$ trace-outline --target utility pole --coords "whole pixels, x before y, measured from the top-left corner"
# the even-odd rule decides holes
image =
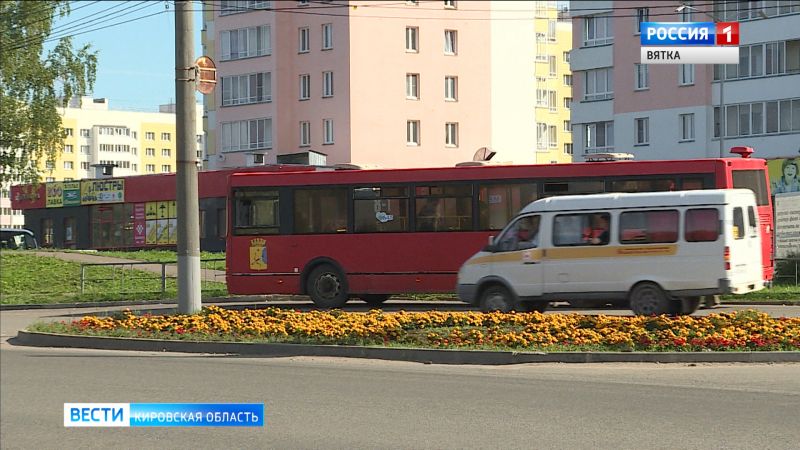
[[[199,218],[198,173],[195,143],[196,115],[194,95],[195,89],[195,75],[193,51],[193,24],[191,7],[192,3],[188,1],[174,1],[175,6],[176,124],[177,235],[178,285],[178,312],[182,314],[191,314],[200,311],[202,303],[201,298],[200,245],[199,238]]]

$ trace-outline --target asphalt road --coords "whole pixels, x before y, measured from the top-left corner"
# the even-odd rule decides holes
[[[0,343],[0,448],[269,448],[292,449],[317,448],[506,448],[633,449],[664,448],[797,448],[800,437],[800,364],[601,364],[548,364],[493,367],[441,366],[410,363],[326,358],[248,358],[160,353],[115,352],[91,350],[26,348],[9,344],[6,339],[37,316],[86,311],[3,311],[0,315],[3,338]],[[67,429],[63,427],[63,404],[69,402],[264,402],[267,422],[263,429],[197,428]]]

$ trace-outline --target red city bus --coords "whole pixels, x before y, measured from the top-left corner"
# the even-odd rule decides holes
[[[340,307],[350,298],[358,298],[377,306],[392,294],[454,292],[458,268],[526,204],[537,199],[554,195],[726,188],[749,188],[756,193],[762,233],[764,280],[772,280],[772,211],[765,159],[739,158],[685,160],[594,162],[566,164],[373,170],[335,170],[295,173],[235,173],[229,176],[227,259],[227,283],[230,294],[308,294],[319,307]]]

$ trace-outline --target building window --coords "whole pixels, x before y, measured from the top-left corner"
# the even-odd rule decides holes
[[[611,17],[606,15],[600,15],[598,16],[588,16],[584,19],[583,40],[583,47],[595,46],[609,44],[613,42],[613,33]]]
[[[82,155],[83,154],[90,154],[90,149],[89,145],[81,145],[80,147]]]
[[[45,164],[45,168],[50,170],[55,169],[55,162],[53,161],[46,161]]]
[[[46,182],[53,182],[55,181],[55,177],[46,177]]]
[[[563,127],[564,125],[563,131],[567,132],[571,132],[572,131],[571,126],[571,121],[567,120],[564,120],[563,123]]]
[[[221,48],[221,60],[225,61],[253,57],[262,56],[271,54],[271,28],[267,25],[251,27],[220,32]]]
[[[64,169],[68,170],[72,170],[74,167],[74,163],[71,161],[64,161],[63,165]]]
[[[161,171],[163,172],[161,173],[167,173],[171,172],[171,165],[162,165]]]
[[[64,146],[64,153],[73,153],[74,149],[73,145],[68,144]]]
[[[310,99],[310,74],[302,74],[299,78],[299,100],[306,100]]]
[[[331,97],[334,95],[333,72],[331,71],[323,72],[323,92],[322,97]]]
[[[81,169],[84,170],[89,170],[89,162],[81,162]]]
[[[310,122],[306,121],[302,121],[304,122],[300,122],[300,128],[299,126],[300,136],[300,146],[311,146],[311,133]]]
[[[694,114],[680,114],[679,117],[679,125],[680,141],[694,141],[695,135]]]
[[[648,64],[635,64],[635,70],[636,90],[648,89],[649,85]]]
[[[134,171],[138,172],[138,164],[131,164],[131,169]]]
[[[271,119],[266,118],[232,122],[222,122],[221,145],[222,152],[250,150],[258,150],[272,147],[272,124]]]
[[[406,99],[419,99],[419,74],[406,74]]]
[[[420,121],[410,120],[407,123],[407,145],[412,146],[416,146],[420,145]]]
[[[155,140],[155,133],[153,132],[145,132],[145,139],[148,140]]]
[[[642,22],[649,22],[649,8],[636,8],[636,25],[635,34],[640,34],[641,26]],[[683,8],[686,9],[688,8]]]
[[[65,133],[65,137],[72,137],[74,133],[74,130],[71,128],[66,128],[64,129]]]
[[[557,146],[557,126],[551,125],[549,126],[548,127],[548,146],[552,148],[558,147]]]
[[[146,148],[146,156],[155,156],[155,148]]]
[[[566,86],[572,86],[573,84],[573,80],[572,75],[564,75],[563,78],[563,84]]]
[[[586,153],[598,153],[613,150],[614,146],[614,129],[612,120],[605,122],[599,122],[587,124],[585,126],[585,148]]]
[[[635,145],[649,145],[649,118],[635,118]]]
[[[599,69],[589,70],[585,71],[584,96],[584,101],[601,100],[605,100],[613,98],[613,68],[603,68]]]
[[[161,140],[166,141],[171,141],[171,133],[166,132],[162,132],[164,133],[161,133]]]
[[[548,146],[548,127],[546,123],[537,123],[536,127],[537,133],[537,149],[546,149]]]
[[[42,246],[47,247],[52,247],[54,243],[54,238],[53,240],[54,233],[53,218],[47,218],[41,219],[42,241]]]
[[[153,164],[146,164],[146,172],[149,173],[155,173],[155,165]]]
[[[220,16],[225,15],[248,12],[261,9],[269,9],[271,2],[264,0],[220,0],[219,4],[220,8]]]
[[[695,69],[693,64],[680,64],[679,67],[679,85],[694,85],[694,77]]]
[[[334,134],[333,119],[323,119],[323,144],[334,144]]]
[[[457,77],[453,76],[445,76],[445,101],[457,101]]]
[[[161,155],[165,157],[171,157],[171,149],[165,148],[166,149],[162,149]]]
[[[455,9],[456,7],[456,1],[454,0],[444,0],[444,7],[450,9]]]
[[[328,50],[333,49],[333,43],[332,30],[333,26],[332,23],[322,24],[322,50]]]
[[[554,77],[557,73],[557,69],[556,56],[554,55],[550,55],[548,56],[549,64],[549,75]]]
[[[242,75],[226,77],[221,77],[222,91],[222,105],[227,106],[267,102],[271,102],[271,73],[269,72]]]
[[[572,98],[573,97],[565,97],[564,100],[564,108],[569,109],[571,108]]]
[[[457,54],[457,30],[444,30],[444,53],[448,55],[453,55]]]
[[[556,20],[551,19],[549,20],[548,21],[548,26],[547,39],[552,42],[556,41]]]
[[[83,137],[90,137],[90,129],[80,129],[80,136]]]
[[[685,7],[679,11],[679,15],[681,23],[682,22],[691,22],[692,20],[692,16],[691,1],[683,1],[682,4],[689,7]]]
[[[446,123],[445,126],[446,139],[445,142],[446,146],[451,147],[458,147],[458,123]]]
[[[306,53],[310,51],[310,31],[308,27],[303,27],[298,29],[299,40],[298,45],[298,53]]]
[[[418,52],[418,27],[406,27],[406,52]]]
[[[562,53],[563,62],[569,63],[570,61],[570,52],[568,51],[566,51]]]
[[[563,148],[564,154],[573,155],[573,144],[571,143],[565,143],[563,146]]]

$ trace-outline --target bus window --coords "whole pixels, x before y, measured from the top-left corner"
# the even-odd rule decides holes
[[[757,217],[755,213],[755,210],[751,205],[748,209],[748,215],[749,227],[751,236],[758,236],[758,229]]]
[[[703,180],[700,178],[684,178],[682,181],[682,190],[697,190],[704,189]]]
[[[685,220],[685,240],[689,242],[711,242],[716,241],[720,231],[719,214],[718,210],[711,208],[704,208],[700,209],[690,209],[686,211]]]
[[[421,186],[417,186],[415,190],[416,194],[415,218],[417,231],[467,231],[472,230],[472,189],[470,184],[457,184],[455,185]]]
[[[576,214],[558,215],[554,218],[553,229],[553,245],[558,246],[604,245],[608,244],[611,231],[610,226],[610,215],[607,213],[592,213],[590,214]]]
[[[605,190],[605,182],[601,180],[599,181],[573,181],[551,182],[544,184],[544,197],[562,195],[571,195],[582,194],[603,193]]]
[[[622,244],[663,243],[677,242],[678,230],[679,214],[677,210],[666,210],[664,211],[647,211],[625,212],[620,215],[620,224],[619,239]]]
[[[734,238],[738,240],[739,239],[743,239],[746,233],[743,211],[741,207],[735,207],[733,211],[733,224]]]
[[[347,196],[348,190],[344,188],[331,188],[322,189],[297,189],[294,193],[294,233],[345,233],[347,229]]]
[[[733,188],[743,188],[752,190],[755,193],[757,205],[761,206],[765,206],[769,204],[769,195],[764,170],[732,170]]]
[[[234,191],[234,216],[233,231],[237,235],[279,234],[279,199],[277,190],[254,190],[250,191]]]
[[[675,180],[671,179],[645,179],[641,180],[612,180],[610,184],[610,192],[646,192],[669,191],[674,191],[676,188]]]
[[[358,187],[354,189],[354,212],[355,216],[354,231],[358,233],[363,232],[399,232],[408,231],[408,220],[409,202],[408,197],[409,189],[403,186],[399,187],[375,186],[371,187]]]
[[[500,230],[527,204],[538,199],[537,185],[533,183],[521,183],[517,184],[500,184],[480,185],[478,195],[479,219],[479,230]]]

